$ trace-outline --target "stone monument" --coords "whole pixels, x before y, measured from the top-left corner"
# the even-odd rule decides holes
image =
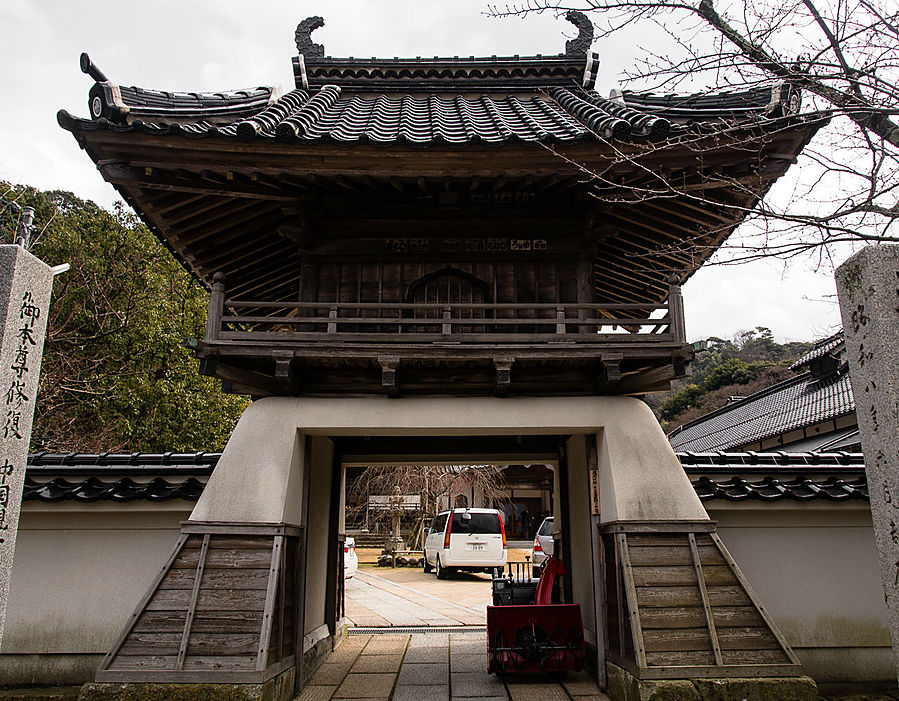
[[[899,669],[899,374],[899,245],[879,245],[866,248],[851,257],[837,270],[836,277],[853,392],[865,461],[876,545],[880,561],[881,577],[888,613],[894,656]]]
[[[2,403],[0,422],[0,645],[2,639],[29,443],[30,439],[54,273],[62,271],[50,267],[26,250],[29,221],[22,226],[25,235],[19,237],[17,244],[0,245],[0,357],[0,396]]]

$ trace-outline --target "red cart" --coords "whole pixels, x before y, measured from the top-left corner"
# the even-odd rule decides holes
[[[487,607],[488,657],[488,673],[542,673],[574,670],[579,671],[583,668],[585,656],[582,618],[579,604],[552,604],[552,593],[556,578],[566,573],[559,559],[552,557],[547,560],[534,594],[533,603],[517,605],[496,605]],[[513,579],[511,575],[494,579],[494,603],[501,600],[514,601],[517,597],[509,589],[533,587],[533,582]],[[500,592],[509,596],[497,596],[498,587]]]

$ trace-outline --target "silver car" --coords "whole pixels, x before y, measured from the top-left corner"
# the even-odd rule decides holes
[[[533,546],[532,560],[533,564],[533,577],[539,577],[542,571],[542,567],[548,557],[552,556],[554,551],[554,540],[553,536],[554,528],[554,517],[546,517],[540,526],[536,534]]]

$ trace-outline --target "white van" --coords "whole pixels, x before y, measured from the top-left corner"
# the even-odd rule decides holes
[[[423,563],[425,573],[436,569],[437,578],[445,579],[449,573],[456,571],[481,572],[505,566],[507,556],[504,526],[500,512],[494,509],[472,508],[458,508],[439,513],[433,520],[425,541]]]

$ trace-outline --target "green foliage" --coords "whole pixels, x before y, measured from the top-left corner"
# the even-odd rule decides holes
[[[55,279],[32,441],[32,450],[70,451],[184,451],[221,449],[247,403],[245,398],[220,393],[215,380],[197,375],[197,361],[182,344],[185,337],[202,335],[207,295],[136,217],[118,208],[112,213],[63,191],[41,192],[28,188],[14,188],[12,195],[36,209],[32,252],[49,264],[71,263],[71,270]],[[10,241],[10,231],[3,231],[6,241]]]
[[[752,330],[738,333],[732,341],[711,336],[706,342],[706,350],[699,353],[692,365],[693,371],[692,382],[673,394],[659,409],[659,417],[666,429],[673,428],[673,423],[686,412],[701,405],[709,394],[721,388],[743,386],[753,383],[768,369],[790,364],[812,346],[812,342],[793,342],[778,345],[768,327],[759,326]]]

